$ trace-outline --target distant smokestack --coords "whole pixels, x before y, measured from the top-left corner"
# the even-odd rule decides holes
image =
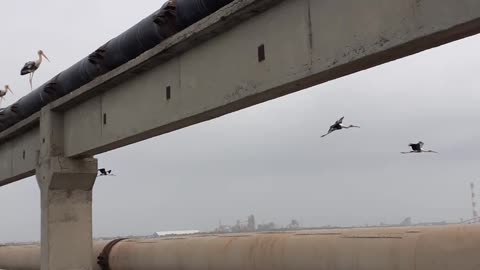
[[[471,182],[470,187],[471,187],[471,191],[472,207],[473,222],[475,223],[479,222],[478,213],[476,207],[475,186],[473,182]]]

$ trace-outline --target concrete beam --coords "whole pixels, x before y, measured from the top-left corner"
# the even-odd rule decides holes
[[[146,52],[140,57],[98,78],[66,96],[52,103],[51,108],[57,111],[64,111],[82,102],[87,101],[99,95],[103,92],[132,78],[145,71],[160,65],[207,40],[224,32],[284,0],[237,0],[221,10],[218,16],[210,16],[204,19],[181,32],[166,40],[154,48]],[[0,186],[12,183],[35,174],[35,161],[30,159],[20,164],[16,159],[16,146],[25,146],[28,157],[38,155],[40,144],[38,126],[40,113],[37,113],[0,133]],[[33,125],[36,130],[30,131],[31,135],[26,137],[32,139],[27,142],[21,138],[21,134],[32,128]],[[83,119],[82,124],[91,126],[97,119]],[[85,153],[84,156],[94,156],[93,151],[91,155]],[[13,168],[23,168],[17,171]]]
[[[31,176],[35,175],[35,168],[40,147],[39,130],[39,114],[37,113],[6,130],[0,133],[0,187]]]
[[[65,156],[75,158],[95,155],[204,121],[368,68],[437,46],[480,32],[480,3],[476,0],[372,0],[368,1],[346,0],[342,1],[290,0],[237,0],[223,9],[172,37],[128,63],[98,78],[70,94],[52,103],[52,109],[64,113],[65,137]],[[11,168],[13,148],[0,135],[1,168]],[[0,184],[12,182],[32,173],[31,165],[27,174],[17,174],[11,170],[0,177]]]
[[[159,62],[123,82],[68,109],[61,106],[67,100],[57,100],[54,105],[66,110],[66,156],[73,157],[93,155],[111,150],[207,120],[367,68],[480,32],[480,3],[475,0],[420,0],[358,1],[354,0],[340,1],[286,0],[235,27],[164,62]],[[124,67],[136,68],[153,57],[149,52]],[[221,12],[212,16],[207,22],[220,23],[225,14]],[[194,31],[203,24],[186,30]]]

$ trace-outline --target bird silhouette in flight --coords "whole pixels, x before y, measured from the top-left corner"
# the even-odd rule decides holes
[[[324,137],[335,131],[343,129],[356,128],[360,128],[359,126],[351,125],[344,125],[342,124],[344,117],[341,117],[340,119],[336,121],[333,125],[331,125],[327,133],[321,136],[322,137]]]
[[[438,153],[438,152],[431,150],[427,150],[423,149],[424,142],[420,141],[417,143],[410,143],[408,146],[412,148],[412,151],[408,152],[401,152],[402,154],[417,153],[423,153],[421,152],[428,153]]]
[[[104,168],[102,168],[98,170],[101,173],[97,176],[101,177],[104,176],[114,176],[116,175],[112,174],[112,170],[107,170]]]

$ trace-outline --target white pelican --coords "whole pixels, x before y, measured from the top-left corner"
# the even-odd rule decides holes
[[[108,171],[104,168],[100,168],[102,169],[99,169],[100,174],[99,177],[104,176],[116,176],[110,172],[112,172],[112,170],[108,170]]]
[[[410,147],[412,148],[412,151],[408,152],[401,152],[402,154],[415,153],[429,152],[432,153],[438,153],[438,152],[431,150],[427,150],[423,149],[424,142],[420,141],[417,143],[410,143],[409,146]]]
[[[46,56],[42,50],[37,51],[39,59],[35,61],[31,61],[27,62],[21,70],[21,75],[24,75],[29,74],[29,80],[31,88],[31,90],[33,90],[32,81],[35,71],[39,68],[42,62],[42,58],[44,58],[48,61],[50,62],[50,61],[47,56]]]
[[[360,128],[359,126],[351,125],[347,126],[342,124],[344,117],[342,117],[338,120],[331,126],[330,127],[327,133],[321,136],[322,137],[324,137],[337,130],[352,128]]]
[[[1,101],[5,99],[5,95],[9,92],[11,92],[13,95],[13,91],[10,89],[9,85],[5,85],[4,89],[2,89],[4,90],[0,89],[0,104],[1,102]]]

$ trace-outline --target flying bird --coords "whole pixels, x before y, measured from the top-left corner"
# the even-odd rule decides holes
[[[39,50],[37,53],[39,58],[35,61],[30,61],[26,63],[25,64],[21,70],[21,73],[20,73],[22,76],[28,74],[29,74],[29,80],[31,88],[31,90],[33,90],[32,81],[35,71],[40,67],[43,58],[50,62],[50,61],[47,56],[46,56],[42,50]]]
[[[417,143],[410,143],[408,146],[412,148],[412,151],[408,152],[401,152],[402,154],[417,153],[427,152],[432,153],[438,153],[438,152],[431,150],[427,150],[423,149],[424,142],[420,141]]]
[[[9,85],[5,85],[4,89],[2,89],[4,90],[0,89],[0,104],[1,102],[1,101],[5,99],[5,95],[9,92],[11,92],[13,95],[13,91],[10,89]]]
[[[112,172],[112,170],[108,170],[108,171],[104,168],[102,168],[98,170],[100,172],[100,176],[99,174],[100,178],[102,176],[116,176],[110,172]]]
[[[342,117],[338,120],[331,126],[330,127],[327,133],[321,136],[322,137],[324,137],[337,130],[352,128],[360,128],[359,126],[351,125],[347,126],[342,124],[344,117]]]

